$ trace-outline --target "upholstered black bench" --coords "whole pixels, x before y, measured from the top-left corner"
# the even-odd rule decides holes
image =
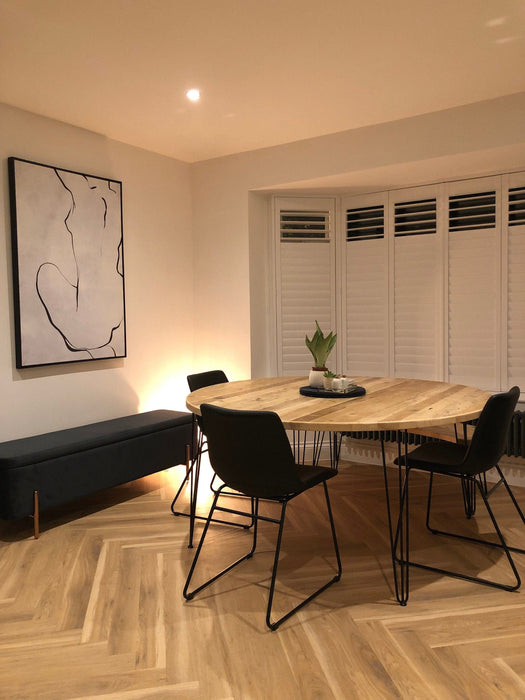
[[[178,464],[186,463],[188,470],[192,441],[192,414],[168,410],[155,410],[77,427],[0,443],[0,519],[12,519],[33,516],[35,537],[39,536],[39,512],[106,488],[116,486]]]

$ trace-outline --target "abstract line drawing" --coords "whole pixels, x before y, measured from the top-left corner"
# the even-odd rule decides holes
[[[8,159],[11,203],[16,359],[16,368],[126,356],[124,278],[122,219],[122,182],[98,177],[11,157]]]

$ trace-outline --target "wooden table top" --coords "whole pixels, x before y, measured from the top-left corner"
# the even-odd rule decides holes
[[[232,382],[209,386],[190,393],[185,404],[191,412],[200,414],[200,403],[209,403],[232,409],[275,411],[280,417],[285,427],[292,430],[346,431],[386,430],[420,428],[457,423],[477,418],[491,393],[476,388],[434,381],[398,378],[356,377],[355,382],[366,389],[366,396],[350,398],[319,398],[305,397],[299,393],[299,388],[308,384],[307,377],[274,377]]]

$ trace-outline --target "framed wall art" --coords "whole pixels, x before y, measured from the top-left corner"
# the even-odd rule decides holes
[[[15,325],[16,367],[21,368],[62,363],[126,357],[123,233],[122,226],[122,183],[116,180],[89,175],[11,157],[8,161],[10,194]]]

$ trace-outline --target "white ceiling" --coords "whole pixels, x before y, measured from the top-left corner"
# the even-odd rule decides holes
[[[117,140],[189,162],[270,146],[429,112],[525,91],[525,4],[523,0],[303,0],[0,0],[0,101],[97,132]],[[191,87],[199,87],[203,97],[198,104],[188,103],[184,92]]]

